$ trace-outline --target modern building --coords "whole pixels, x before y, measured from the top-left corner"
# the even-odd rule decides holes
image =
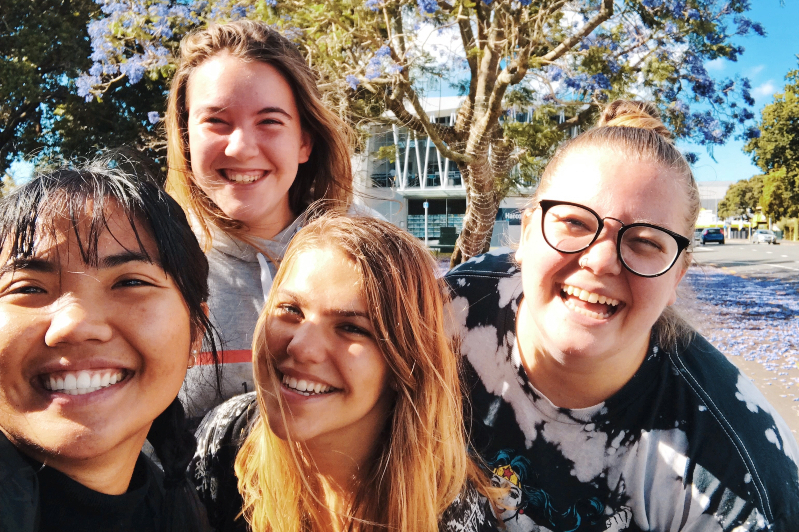
[[[466,188],[456,164],[442,156],[428,137],[405,128],[392,125],[373,128],[365,150],[354,161],[356,189],[365,203],[382,214],[386,219],[432,244],[438,241],[441,227],[454,227],[460,232],[466,210]],[[508,245],[518,241],[521,235],[521,214],[534,190],[532,186],[518,191],[501,202],[492,239],[492,246]],[[464,97],[444,97],[424,102],[425,111],[434,123],[447,126],[452,125]],[[521,122],[532,119],[532,110],[514,114],[513,119]],[[376,155],[381,148],[393,150],[394,162]]]

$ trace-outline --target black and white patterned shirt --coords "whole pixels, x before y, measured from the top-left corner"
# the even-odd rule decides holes
[[[446,279],[452,289],[456,331],[464,358],[466,387],[471,400],[471,432],[473,446],[490,467],[495,484],[510,488],[500,517],[510,532],[667,531],[704,532],[799,531],[799,449],[789,429],[751,382],[698,334],[686,349],[674,353],[653,345],[638,371],[621,390],[601,404],[581,409],[557,408],[531,385],[520,359],[516,339],[516,314],[523,295],[520,271],[507,250],[479,256],[447,273]]]
[[[255,391],[232,398],[208,413],[197,430],[197,451],[189,470],[201,499],[206,506],[210,522],[217,532],[243,532],[250,529],[243,517],[239,517],[243,503],[237,488],[237,482],[234,472],[235,457],[259,414]],[[468,483],[463,492],[444,512],[439,521],[439,532],[493,532],[500,529],[487,500]],[[291,497],[291,493],[286,493],[286,497]]]

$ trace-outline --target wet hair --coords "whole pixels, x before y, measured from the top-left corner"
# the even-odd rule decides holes
[[[3,256],[14,260],[34,257],[42,237],[57,235],[66,222],[68,231],[74,231],[82,260],[87,265],[96,266],[99,260],[98,241],[103,232],[108,230],[107,219],[112,208],[120,208],[125,215],[139,244],[138,252],[158,263],[174,281],[189,311],[193,342],[204,338],[215,364],[217,359],[212,326],[205,312],[205,303],[208,298],[208,262],[180,206],[159,187],[156,178],[143,171],[135,174],[121,170],[110,157],[78,168],[63,168],[38,175],[0,201],[0,250]],[[185,473],[196,446],[193,434],[186,428],[184,410],[177,397],[168,408],[154,420],[147,437],[163,467],[165,495],[161,512],[164,531],[189,530],[206,530],[205,513]],[[158,257],[151,257],[140,238],[142,229],[155,241]]]
[[[366,217],[350,217],[331,210],[302,229],[290,244],[256,328],[253,351],[254,370],[261,413],[266,412],[264,396],[281,386],[268,345],[269,322],[277,307],[279,287],[291,277],[293,267],[309,249],[343,253],[357,270],[376,340],[389,369],[389,383],[396,393],[393,407],[372,461],[361,472],[354,500],[346,516],[353,531],[393,530],[403,532],[438,530],[438,516],[463,492],[467,479],[479,492],[489,492],[488,481],[467,453],[458,360],[452,352],[445,329],[445,306],[448,290],[429,251],[412,235],[385,221]],[[254,531],[320,531],[329,529],[320,492],[322,484],[302,442],[277,438],[262,415],[248,436],[237,457],[235,468],[244,502],[243,513]],[[290,414],[277,394],[284,417]]]
[[[655,163],[680,184],[685,194],[684,209],[684,226],[680,232],[692,241],[694,228],[701,209],[699,189],[688,162],[672,142],[672,135],[660,119],[660,113],[653,103],[640,101],[616,100],[606,107],[595,127],[562,144],[556,151],[544,170],[538,187],[532,199],[533,206],[537,206],[538,202],[557,176],[557,171],[568,156],[576,152],[587,149],[609,150],[628,158]],[[653,336],[658,344],[665,348],[681,345],[690,341],[696,333],[672,306],[665,308],[653,328]],[[689,248],[683,255],[683,269],[691,264],[691,253]]]
[[[211,243],[211,225],[240,238],[246,229],[240,221],[227,217],[200,188],[195,181],[191,171],[188,126],[187,86],[192,73],[206,61],[222,53],[226,53],[245,62],[261,62],[275,67],[291,88],[299,114],[301,129],[312,139],[312,151],[307,162],[300,164],[296,177],[288,192],[290,210],[298,216],[314,201],[323,200],[349,204],[352,194],[351,148],[355,138],[352,129],[323,103],[316,84],[316,75],[307,64],[296,46],[265,23],[245,20],[213,25],[189,34],[181,41],[179,64],[171,83],[166,120],[168,143],[168,166],[167,189],[186,211],[196,217],[207,243]]]

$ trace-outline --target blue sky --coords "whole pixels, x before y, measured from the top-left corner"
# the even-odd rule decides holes
[[[706,65],[711,75],[718,77],[732,77],[736,74],[750,78],[754,97],[756,102],[755,111],[758,121],[763,107],[772,101],[774,92],[782,92],[785,83],[784,77],[791,70],[799,68],[796,56],[799,52],[799,0],[785,0],[784,5],[778,0],[751,0],[752,9],[748,14],[749,18],[762,23],[767,31],[767,37],[749,36],[739,39],[738,43],[747,49],[737,62],[719,61]],[[700,158],[694,168],[695,177],[700,181],[735,181],[749,178],[762,172],[751,162],[751,158],[742,151],[743,141],[730,140],[725,146],[714,148],[715,161],[709,157],[704,147],[683,143],[678,144],[681,149],[699,154]]]

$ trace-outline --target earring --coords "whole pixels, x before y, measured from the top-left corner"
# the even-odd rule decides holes
[[[188,366],[186,366],[190,369],[196,365],[196,356],[198,352],[196,349],[190,353],[189,358]]]

